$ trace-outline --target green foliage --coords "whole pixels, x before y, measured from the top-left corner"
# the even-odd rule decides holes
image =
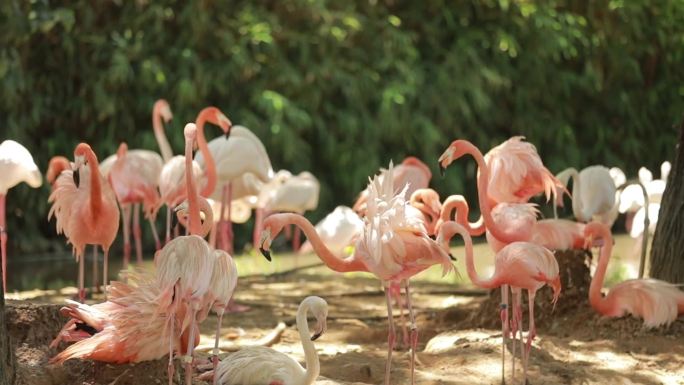
[[[391,159],[398,163],[407,155],[421,156],[436,172],[436,158],[454,138],[467,138],[485,150],[512,135],[523,134],[536,145],[551,170],[597,163],[621,166],[632,175],[641,164],[654,168],[672,153],[676,135],[672,126],[680,117],[683,105],[684,2],[664,0],[535,1],[493,0],[396,2],[372,0],[352,1],[298,0],[264,1],[84,1],[59,2],[10,0],[0,4],[0,138],[14,138],[31,150],[43,171],[51,155],[71,154],[78,141],[88,140],[101,159],[113,152],[123,139],[133,148],[157,149],[151,129],[150,112],[155,98],[168,98],[176,117],[167,131],[175,152],[182,150],[182,128],[204,105],[218,105],[233,121],[251,128],[265,143],[275,168],[312,171],[322,182],[320,209],[312,217],[318,218],[337,204],[350,204],[369,176]],[[45,249],[54,229],[46,222],[48,185],[35,192],[23,185],[9,193],[10,235],[25,250]],[[463,160],[450,169],[446,179],[435,178],[434,185],[443,193],[464,193],[474,199],[474,163]]]

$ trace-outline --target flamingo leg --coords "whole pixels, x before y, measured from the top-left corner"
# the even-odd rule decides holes
[[[388,351],[385,372],[385,376],[384,385],[390,385],[390,377],[392,354],[395,343],[395,331],[393,319],[392,309],[392,305],[390,289],[388,281],[386,283],[385,288],[388,317]]]
[[[158,232],[155,225],[155,221],[151,218],[148,219],[150,225],[153,238],[155,242],[155,247],[157,251],[161,249],[162,247]]]
[[[234,236],[232,228],[232,183],[228,183],[227,215],[226,226],[226,232],[228,245],[228,249],[226,250],[229,254],[233,254]]]
[[[188,346],[186,352],[186,356],[184,356],[185,368],[185,373],[186,385],[192,385],[192,376],[193,370],[192,366],[194,346],[195,345],[196,319],[198,308],[197,310],[197,305],[193,299],[192,308],[192,318],[190,324],[190,333],[188,341]]]
[[[524,379],[523,384],[527,384],[527,372],[529,361],[529,357],[531,349],[532,342],[536,336],[536,330],[534,318],[534,314],[535,292],[528,290],[529,321],[529,326],[528,330],[527,341],[524,354],[525,359],[524,362]]]
[[[92,271],[92,275],[93,293],[97,291],[98,293],[99,291],[98,276],[98,247],[97,245],[93,245],[93,252]]]
[[[140,214],[140,204],[136,202],[133,206],[133,232],[135,244],[137,261],[138,265],[142,263],[142,242],[141,237]]]
[[[502,371],[501,384],[505,385],[505,356],[506,344],[508,336],[509,330],[509,315],[508,308],[509,300],[508,285],[502,285],[501,288],[502,302],[500,308],[500,315],[502,323]]]
[[[295,227],[294,231],[293,244],[293,251],[296,252],[298,251],[301,245],[301,230],[299,227]]]
[[[78,281],[79,288],[78,292],[78,296],[79,302],[84,303],[85,297],[84,279],[85,271],[84,273],[85,267],[85,251],[83,248],[79,253],[78,260],[79,264]]]
[[[222,188],[220,216],[218,223],[218,229],[220,234],[216,236],[220,238],[221,246],[221,250],[227,250],[228,246],[227,245],[227,233],[225,228],[227,225],[224,220],[226,216],[226,202],[228,201],[227,192],[228,186],[226,183]]]
[[[168,380],[168,385],[173,385],[174,367],[173,361],[174,357],[173,346],[173,339],[175,331],[175,314],[171,313],[171,327],[169,333],[169,359],[167,368]]]
[[[107,300],[107,295],[108,275],[108,249],[104,249],[104,253],[103,272],[103,284],[104,296],[106,302]]]
[[[131,213],[131,204],[122,204],[121,207],[122,212],[123,232],[123,248],[124,254],[123,261],[123,265],[122,269],[126,270],[130,261],[131,248],[130,239]]]
[[[512,310],[513,314],[511,322],[512,342],[512,354],[511,358],[512,374],[512,381],[515,377],[515,361],[517,338],[517,334],[521,328],[520,327],[520,300],[521,302],[520,294],[520,290],[512,288],[511,289],[513,295],[512,302]],[[522,340],[522,333],[520,330],[520,337]]]
[[[166,225],[165,244],[167,244],[171,239],[171,228],[172,214],[171,207],[167,205]]]
[[[7,281],[7,261],[6,246],[8,235],[7,237],[5,212],[6,196],[5,194],[0,194],[0,244],[2,264],[2,272],[3,288],[3,292],[7,291],[6,283]]]
[[[415,315],[412,306],[410,291],[410,280],[405,280],[406,302],[409,314],[410,326],[410,330],[411,358],[410,363],[411,381],[411,385],[415,385],[415,360],[418,338],[418,333],[417,326],[415,320]]]
[[[218,361],[219,347],[218,349],[219,344],[220,332],[222,324],[222,320],[224,312],[224,310],[221,306],[218,311],[218,319],[216,331],[215,341],[215,345],[212,354],[212,358],[213,370],[216,371]],[[214,383],[216,384],[216,376]]]
[[[212,249],[216,249],[217,237],[217,224],[218,223],[214,222],[210,231],[209,236],[209,243]]]
[[[404,314],[404,305],[400,290],[394,294],[396,295],[397,304],[399,308],[400,314],[400,320],[403,337],[403,345],[407,347],[410,346],[410,342]]]

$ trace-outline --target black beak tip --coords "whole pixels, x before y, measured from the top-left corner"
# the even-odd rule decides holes
[[[322,334],[323,333],[316,333],[311,337],[311,341],[314,341],[318,339]]]
[[[229,139],[231,134],[231,130],[230,130],[224,134],[225,139],[227,140]]]
[[[445,167],[443,167],[440,163],[439,166],[440,176],[443,177],[445,176]]]
[[[449,258],[453,261],[457,261],[457,259],[450,253],[448,253]]]
[[[79,187],[80,183],[80,174],[78,169],[73,171],[73,180],[77,188]]]
[[[271,255],[269,250],[266,250],[260,247],[259,249],[262,254],[269,262],[272,261]]]

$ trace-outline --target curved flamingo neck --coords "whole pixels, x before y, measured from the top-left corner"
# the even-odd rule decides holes
[[[206,177],[206,182],[200,194],[205,197],[209,197],[214,191],[216,187],[217,181],[215,160],[209,150],[206,138],[204,132],[204,127],[210,116],[215,108],[209,107],[203,109],[198,115],[196,119],[197,135],[197,141],[199,149],[204,159],[206,169],[205,173]]]
[[[472,144],[465,141],[461,144],[465,154],[470,154],[475,160],[478,166],[479,174],[477,178],[478,194],[478,200],[485,227],[494,237],[503,243],[507,244],[520,240],[503,232],[496,224],[491,214],[491,206],[488,197],[489,169],[481,152]]]
[[[185,148],[186,185],[189,210],[189,233],[195,235],[201,235],[202,231],[198,201],[198,193],[194,181],[192,160],[193,158],[193,145],[194,137],[188,135],[188,128],[191,124],[186,125],[185,134],[186,143]]]
[[[478,236],[483,234],[486,231],[482,215],[476,222],[472,223],[468,221],[469,211],[469,207],[466,199],[461,195],[454,195],[447,197],[442,206],[442,210],[440,213],[440,222],[444,222],[451,221],[455,210],[456,214],[456,222],[465,227],[468,232],[471,236]]]
[[[444,242],[447,249],[450,239],[457,234],[461,235],[464,240],[466,259],[466,267],[468,276],[476,286],[484,288],[495,288],[500,286],[493,277],[489,279],[483,279],[479,277],[475,269],[473,247],[472,240],[469,233],[464,227],[457,223],[452,221],[446,221],[440,228],[439,238]]]
[[[70,163],[68,159],[62,156],[55,156],[50,160],[48,169],[46,177],[51,185],[53,185],[63,170],[70,169]]]
[[[601,249],[598,265],[593,278],[592,279],[589,290],[589,301],[592,307],[600,313],[605,314],[609,313],[612,305],[608,299],[602,297],[601,292],[607,270],[608,263],[612,253],[613,241],[610,231],[605,225],[598,225],[601,227],[597,228],[593,227],[592,233],[603,240],[603,246]]]
[[[329,250],[323,242],[312,224],[305,218],[299,214],[287,213],[274,214],[267,218],[264,224],[264,228],[268,228],[268,223],[272,221],[277,221],[281,224],[285,225],[289,224],[293,224],[300,227],[310,242],[315,252],[324,263],[331,269],[338,272],[368,271],[364,264],[354,256],[343,259],[339,258]]]
[[[305,367],[306,379],[303,385],[308,385],[313,384],[320,373],[320,364],[317,352],[309,334],[309,328],[307,322],[307,314],[310,307],[307,302],[303,302],[299,308],[296,317],[296,323],[305,356],[306,368]]]
[[[173,153],[165,133],[162,118],[162,112],[163,104],[158,101],[154,106],[152,117],[152,121],[154,134],[160,150],[164,163],[168,162],[173,156]]]

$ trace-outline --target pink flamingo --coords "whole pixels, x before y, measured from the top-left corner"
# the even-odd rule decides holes
[[[469,212],[469,207],[467,201],[463,195],[451,195],[445,199],[442,205],[439,218],[435,226],[437,232],[442,223],[449,221],[455,221],[467,229],[471,236],[479,236],[485,233],[486,230],[482,216],[475,222],[469,222],[468,218]]]
[[[268,217],[264,222],[260,251],[270,261],[270,249],[271,240],[276,237],[285,225],[294,224],[301,228],[311,242],[316,253],[329,268],[337,272],[368,271],[377,276],[385,284],[388,315],[389,332],[388,337],[388,351],[385,375],[385,384],[389,385],[392,353],[395,342],[395,334],[389,285],[403,283],[405,287],[411,327],[411,379],[414,384],[414,365],[417,342],[417,328],[410,298],[409,278],[435,264],[442,264],[444,275],[454,269],[447,251],[428,236],[419,218],[407,214],[407,203],[405,199],[406,187],[396,195],[393,186],[393,168],[391,162],[385,178],[375,176],[368,189],[365,226],[361,238],[357,240],[354,254],[349,258],[341,259],[334,255],[325,245],[317,234],[313,225],[305,218],[296,214],[275,214]]]
[[[232,123],[218,108],[209,106],[200,111],[196,119],[197,139],[199,150],[207,159],[206,172],[203,173],[199,162],[192,161],[193,173],[196,184],[200,184],[203,177],[207,179],[200,193],[204,197],[209,197],[214,191],[216,184],[216,168],[214,160],[209,150],[204,134],[204,127],[207,122],[219,126],[226,136],[230,135]],[[187,195],[187,186],[183,181],[185,177],[186,164],[184,155],[178,155],[169,159],[162,168],[159,180],[159,188],[161,195],[161,202],[167,205],[166,242],[170,241],[171,208],[176,206],[186,199]]]
[[[564,249],[572,247],[582,247],[584,243],[583,228],[581,224],[565,220],[549,220],[537,221],[536,217],[537,213],[532,205],[524,203],[498,203],[492,211],[491,204],[499,202],[491,198],[491,190],[498,188],[502,184],[498,182],[490,187],[492,179],[490,169],[480,151],[468,141],[462,140],[455,140],[439,158],[440,166],[443,170],[455,160],[466,154],[472,155],[478,164],[479,174],[477,178],[478,198],[483,220],[488,234],[488,239],[494,250],[498,252],[504,245],[518,241],[527,241],[541,244],[551,249]],[[556,195],[556,185],[552,183],[556,179],[547,175],[548,170],[543,167],[535,172],[525,161],[510,164],[528,165],[526,169],[529,175],[543,175],[542,182],[534,182],[530,188],[524,187],[518,183],[518,189],[507,199],[517,195],[530,197],[533,191],[544,191],[539,188],[546,186],[547,196]],[[522,180],[537,180],[530,176],[518,176]],[[537,164],[529,159],[536,159],[528,155],[522,159],[527,159],[531,165]],[[502,155],[502,150],[498,149],[496,154]],[[498,168],[507,169],[503,164]],[[505,162],[501,159],[499,163]],[[510,157],[505,158],[510,161]]]
[[[505,285],[511,287],[517,298],[521,297],[521,289],[527,290],[529,306],[529,326],[526,347],[523,353],[524,373],[524,385],[527,378],[527,368],[531,344],[536,335],[536,329],[534,321],[534,303],[536,292],[545,285],[549,285],[554,291],[553,303],[555,304],[561,291],[561,285],[558,265],[553,253],[543,246],[528,242],[515,242],[503,247],[495,256],[495,271],[489,279],[481,278],[476,274],[473,258],[473,251],[472,240],[468,232],[463,226],[451,221],[441,225],[438,241],[444,243],[443,247],[448,248],[448,242],[454,234],[459,234],[463,237],[465,244],[467,273],[474,285],[483,288],[492,289]],[[507,323],[502,323],[502,333],[504,340],[508,334]],[[502,383],[504,371],[503,365],[505,344],[505,340],[502,347]],[[517,320],[522,327],[521,316]],[[501,312],[508,311],[504,307]]]
[[[8,237],[7,232],[5,204],[6,206],[6,196],[9,189],[22,182],[26,182],[30,187],[37,188],[42,185],[42,179],[41,174],[29,151],[19,143],[12,140],[5,140],[0,145],[0,182],[0,249],[2,260],[3,293],[6,291],[7,271],[7,264],[6,245]]]
[[[675,285],[658,279],[631,279],[620,283],[612,287],[606,296],[602,298],[601,291],[610,257],[612,252],[613,242],[610,230],[607,226],[593,221],[585,226],[585,235],[590,238],[597,237],[603,239],[603,246],[601,250],[597,269],[591,282],[589,293],[589,301],[592,307],[599,313],[608,317],[620,317],[629,314],[643,319],[645,328],[651,328],[670,324],[677,319],[678,315],[684,314],[684,293]]]
[[[428,187],[432,174],[428,166],[419,159],[413,156],[409,156],[403,160],[401,164],[396,167],[393,176],[393,185],[396,192],[408,184],[407,192],[407,196],[411,196],[415,190]],[[352,208],[363,217],[365,210],[365,206],[369,193],[368,188],[360,193]],[[385,174],[387,170],[381,169],[381,175]]]
[[[155,256],[155,263],[157,267],[157,281],[160,286],[161,293],[158,299],[159,312],[166,314],[166,325],[165,330],[169,330],[169,363],[168,368],[169,384],[171,384],[174,371],[173,364],[173,340],[176,318],[180,316],[179,311],[184,313],[181,323],[181,334],[189,324],[190,329],[187,352],[183,357],[186,374],[186,383],[190,385],[192,378],[192,358],[196,337],[197,315],[201,310],[205,295],[209,293],[215,261],[215,255],[203,237],[210,231],[213,220],[210,208],[205,213],[205,222],[200,221],[200,198],[197,192],[192,171],[193,144],[197,137],[197,129],[194,123],[189,123],[184,127],[186,166],[186,179],[189,217],[187,222],[190,235],[177,237],[165,245]]]
[[[48,216],[48,220],[54,215],[56,219],[56,228],[58,233],[64,233],[74,248],[74,253],[79,264],[79,298],[82,303],[84,297],[84,263],[83,256],[86,244],[100,245],[104,251],[103,281],[105,289],[105,298],[107,294],[108,251],[116,236],[119,224],[119,212],[114,193],[105,181],[99,171],[97,157],[88,144],[80,143],[74,151],[75,161],[75,171],[66,170],[61,173],[57,179],[55,188],[48,200],[52,205]],[[82,166],[89,166],[89,171],[81,174],[80,170]],[[82,184],[80,180],[82,174],[84,179]]]
[[[409,202],[411,206],[417,209],[422,213],[424,224],[429,235],[434,236],[436,233],[436,226],[439,221],[442,208],[442,204],[439,195],[435,190],[428,188],[422,188],[414,191],[410,196]]]

